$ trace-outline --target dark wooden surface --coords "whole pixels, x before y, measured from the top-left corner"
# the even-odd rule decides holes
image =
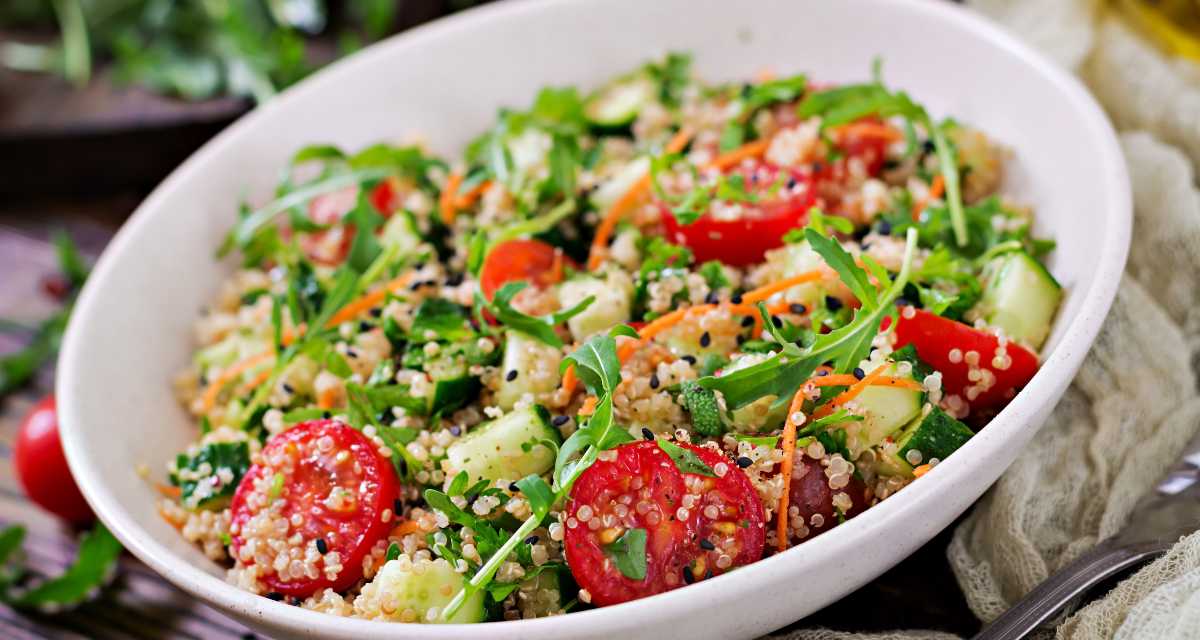
[[[132,557],[123,557],[119,577],[97,600],[72,612],[50,616],[37,616],[0,608],[0,638],[242,638],[248,631],[239,624],[183,594]],[[101,199],[40,201],[0,203],[0,316],[34,321],[52,309],[54,303],[39,292],[41,278],[54,271],[54,255],[45,241],[52,229],[67,228],[88,252],[97,253],[140,198],[136,193]],[[798,624],[856,631],[877,631],[897,629],[936,629],[970,636],[980,626],[966,606],[944,556],[950,533],[948,529],[885,575]],[[29,528],[26,546],[31,564],[39,573],[54,574],[68,563],[74,552],[74,532],[66,530],[25,500],[11,471],[11,446],[20,417],[40,395],[51,389],[52,371],[44,371],[37,384],[0,403],[0,523],[20,522]],[[15,345],[0,343],[0,352]],[[806,578],[821,581],[821,575]]]

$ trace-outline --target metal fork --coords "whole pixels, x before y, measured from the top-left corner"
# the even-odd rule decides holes
[[[1014,640],[1022,638],[1079,598],[1088,590],[1108,578],[1160,556],[1182,537],[1200,529],[1200,435],[1188,444],[1183,455],[1154,489],[1140,499],[1124,528],[1052,575],[979,633],[973,640]]]

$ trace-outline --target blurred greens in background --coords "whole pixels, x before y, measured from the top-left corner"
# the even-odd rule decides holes
[[[0,4],[0,27],[7,35],[0,47],[0,65],[19,71],[59,74],[79,86],[87,84],[96,66],[111,63],[115,82],[142,86],[154,92],[195,100],[224,96],[248,97],[260,103],[330,61],[394,31],[398,7],[404,0],[58,0],[3,0]],[[476,4],[478,0],[449,0],[445,10],[455,10]]]

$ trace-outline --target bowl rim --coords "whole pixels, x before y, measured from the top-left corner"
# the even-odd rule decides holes
[[[161,209],[160,202],[238,140],[240,132],[272,116],[283,103],[323,90],[323,86],[351,67],[368,66],[400,49],[420,49],[423,43],[461,29],[469,29],[497,14],[532,14],[562,0],[512,0],[464,11],[409,30],[334,63],[233,123],[181,164],[139,205],[100,257],[77,302],[63,342],[56,385],[63,443],[68,462],[88,503],[125,548],[178,587],[229,613],[295,633],[367,637],[404,636],[394,624],[328,615],[260,597],[228,583],[180,557],[143,530],[106,485],[98,469],[91,464],[80,432],[86,422],[70,399],[69,388],[88,366],[76,355],[82,319],[105,303],[100,291],[144,224]],[[979,450],[992,440],[1007,441],[1050,405],[1073,376],[1098,333],[1117,292],[1126,261],[1132,224],[1132,196],[1126,167],[1115,132],[1100,106],[1078,79],[1040,53],[982,17],[954,4],[933,0],[891,0],[903,10],[950,22],[1020,60],[1033,73],[1041,75],[1066,96],[1096,145],[1091,151],[1101,157],[1109,231],[1099,249],[1096,276],[1090,287],[1079,293],[1083,300],[1056,347],[1024,390],[989,423],[989,429],[966,446]],[[795,548],[712,580],[627,603],[556,617],[472,625],[421,625],[415,633],[428,638],[459,638],[472,633],[493,633],[507,637],[521,632],[540,636],[614,621],[681,617],[693,612],[696,602],[715,601],[721,591],[737,592],[803,561]],[[832,547],[861,539],[899,510],[920,509],[942,497],[937,490],[909,490],[883,502],[855,518],[838,537],[821,536],[803,544],[807,556],[833,553]],[[930,477],[944,477],[938,484],[963,479],[970,470],[966,458],[951,457],[930,472]]]

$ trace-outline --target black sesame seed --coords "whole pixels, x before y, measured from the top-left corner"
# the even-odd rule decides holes
[[[257,640],[257,636],[253,633],[246,633],[242,634],[241,639],[242,640]]]
[[[711,569],[707,569],[704,575],[704,579],[711,579],[714,575]]]
[[[745,316],[742,321],[741,324],[742,327],[751,327],[754,323],[754,318],[750,316]]]
[[[568,422],[570,418],[565,415],[560,415],[552,417],[552,422],[553,426],[558,427],[562,426]]]
[[[289,383],[285,382],[280,386],[285,393],[290,395],[294,393],[294,389]]]
[[[692,365],[694,365],[697,361],[695,357],[691,355],[685,355],[680,359]]]
[[[360,321],[359,328],[360,332],[368,332],[372,329],[372,325],[365,321]]]
[[[853,370],[853,374],[856,379],[861,380],[865,377],[866,373],[862,368],[857,367]]]
[[[860,246],[862,251],[867,251],[870,249],[871,245],[870,243],[864,243]]]
[[[705,298],[705,302],[708,304],[716,304],[719,300],[716,292],[710,291]]]
[[[745,456],[741,456],[736,459],[736,464],[741,468],[747,468],[753,464],[753,460]]]
[[[656,373],[652,373],[649,379],[649,385],[651,389],[657,389],[660,385],[660,381]]]
[[[318,538],[316,541],[316,546],[319,553],[323,555],[328,552],[328,546],[326,541],[322,538]]]
[[[350,358],[355,359],[359,358],[357,352],[353,349],[346,349],[346,351],[345,355]]]
[[[394,513],[398,514],[403,511],[403,502],[399,499],[393,499],[393,509]]]
[[[802,304],[797,303],[789,304],[789,311],[794,314],[801,315],[807,312],[806,306]]]
[[[746,336],[741,335],[737,335],[739,336],[736,336],[736,342],[738,346],[740,346],[746,342]]]
[[[685,567],[682,572],[683,581],[687,584],[693,584],[695,579],[691,569],[689,567]]]
[[[743,300],[743,298],[741,294],[736,294],[731,297],[731,302],[734,304],[741,304]]]
[[[782,328],[783,324],[781,318],[778,316],[772,315],[771,317],[772,323],[776,329]]]
[[[447,286],[454,287],[460,285],[464,280],[463,274],[459,273],[453,273],[446,278],[445,282]]]
[[[912,303],[904,297],[898,297],[895,301],[895,306],[900,307],[910,306]]]
[[[379,307],[372,307],[369,311],[369,316],[376,318],[382,317],[383,309]]]
[[[299,597],[294,597],[290,599],[290,604],[294,606],[299,606],[303,603],[303,599]]]
[[[540,539],[538,535],[532,535],[524,540],[524,543],[530,545],[536,544]]]
[[[325,419],[330,419],[332,416],[331,412],[325,410],[322,414],[322,418]]]
[[[826,376],[830,374],[830,371],[827,369],[823,369],[819,371],[818,371],[816,375],[820,377],[822,376]]]
[[[508,490],[513,493],[517,493],[521,490],[515,482],[511,482],[508,486]]]
[[[786,186],[788,189],[792,189],[796,187],[798,183],[794,177],[789,177],[787,181]]]
[[[926,154],[932,153],[936,150],[936,146],[932,140],[925,140],[922,144],[922,152]]]
[[[458,425],[452,425],[449,429],[450,433],[454,436],[460,436],[462,432],[462,428]]]
[[[425,264],[423,261],[422,261],[415,263],[413,266],[413,270],[417,270],[418,271],[424,268]]]
[[[831,311],[838,311],[843,307],[843,303],[840,299],[833,296],[826,296],[825,300],[825,304],[827,308]]]
[[[505,380],[510,382],[515,380],[518,376],[518,371],[514,369],[507,372],[506,377],[505,375]]]
[[[282,601],[285,595],[279,592],[273,591],[265,594],[267,598],[277,601]]]
[[[654,434],[647,428],[643,427],[641,431],[643,438],[648,441],[653,441],[655,438]]]
[[[890,235],[892,230],[892,224],[886,220],[881,220],[876,227],[877,234],[885,235]]]
[[[711,541],[706,538],[700,538],[699,545],[702,549],[710,551],[715,550],[715,545]]]
[[[818,161],[813,163],[811,167],[813,172],[819,172],[823,170],[824,166],[825,165],[821,162]]]
[[[699,343],[701,347],[708,347],[711,343],[711,338],[710,333],[706,331],[701,336],[699,339]]]
[[[418,291],[423,285],[423,281],[417,281],[412,283],[408,288],[412,291]]]

